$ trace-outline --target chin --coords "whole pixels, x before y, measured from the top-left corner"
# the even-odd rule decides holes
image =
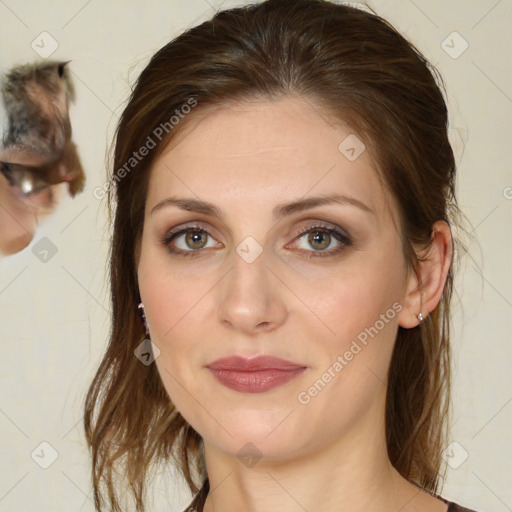
[[[258,455],[270,460],[290,457],[291,453],[301,445],[301,441],[297,437],[297,433],[304,432],[303,428],[298,429],[296,424],[285,419],[290,410],[275,410],[269,411],[250,409],[239,409],[227,415],[223,414],[219,416],[223,418],[220,426],[214,421],[209,421],[209,425],[201,424],[198,431],[201,435],[220,450],[240,458],[244,453],[254,451]],[[212,409],[212,415],[216,416]]]

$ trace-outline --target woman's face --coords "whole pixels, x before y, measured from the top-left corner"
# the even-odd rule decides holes
[[[264,100],[226,106],[188,120],[151,169],[138,271],[139,286],[152,341],[161,351],[155,362],[170,399],[210,448],[236,456],[250,449],[271,459],[300,456],[342,439],[384,435],[384,404],[388,369],[408,278],[400,241],[395,223],[396,209],[378,178],[368,153],[349,129],[325,120],[311,101],[295,97],[272,102]],[[220,382],[208,365],[221,358],[236,356],[249,359],[263,354],[294,362],[299,370],[286,373],[281,370],[224,374],[232,386]],[[286,207],[282,205],[337,195],[337,200],[318,206]],[[171,197],[182,203],[160,203]]]

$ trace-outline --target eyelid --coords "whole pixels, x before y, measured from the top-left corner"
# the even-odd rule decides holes
[[[307,222],[311,223],[298,228],[294,228],[288,232],[287,236],[291,236],[296,237],[307,232],[312,229],[317,228],[333,229],[338,231],[348,239],[352,238],[346,230],[340,226],[327,221],[314,219],[310,219],[306,220],[300,220],[299,223]],[[211,231],[212,229],[211,224],[207,222],[203,224],[203,221],[192,221],[189,223],[185,222],[167,230],[164,233],[160,238],[162,242],[167,239],[183,230],[196,229],[205,231],[210,235],[212,235]],[[216,231],[215,227],[212,231]]]
[[[297,228],[294,226],[288,231],[287,236],[296,236],[302,232],[306,231],[312,227],[323,227],[340,231],[348,238],[351,238],[347,230],[332,221],[316,219],[310,217],[299,218],[293,221],[293,224],[302,224],[307,223],[307,227]],[[219,231],[209,220],[193,220],[191,221],[186,221],[181,224],[179,224],[172,228],[166,230],[162,238],[172,232],[176,233],[182,229],[187,229],[194,228],[201,229],[210,233],[212,230],[218,233]],[[276,225],[271,225],[271,231],[274,231]]]
[[[312,230],[316,228],[329,230],[338,232],[346,238],[351,240],[351,237],[346,230],[341,227],[326,221],[312,221],[313,223],[302,227],[295,231],[295,237],[299,236]]]

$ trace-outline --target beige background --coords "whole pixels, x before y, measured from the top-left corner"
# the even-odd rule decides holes
[[[70,1],[0,0],[0,72],[13,65],[40,59],[30,45],[44,30],[59,44],[51,59],[71,59],[78,100],[72,111],[74,133],[88,177],[87,189],[73,200],[66,196],[56,214],[42,223],[32,243],[22,253],[0,260],[1,397],[0,404],[0,512],[30,510],[41,512],[93,512],[89,479],[89,463],[82,436],[82,406],[85,390],[100,359],[109,330],[109,302],[106,263],[109,235],[105,201],[94,198],[93,189],[104,184],[106,151],[131,84],[152,54],[180,31],[211,16],[216,8],[239,5],[245,2],[204,0]],[[369,4],[420,48],[445,76],[452,119],[451,132],[459,166],[459,203],[471,223],[468,228],[476,239],[470,245],[471,257],[463,257],[454,305],[454,350],[456,363],[451,441],[458,443],[446,448],[450,465],[443,496],[482,512],[512,511],[512,383],[510,365],[512,358],[512,272],[510,268],[512,249],[512,176],[510,150],[512,99],[512,3],[508,0],[435,1],[417,0],[373,0]],[[190,497],[170,476],[156,482],[154,511],[182,510]],[[55,245],[56,253],[44,263],[37,257],[37,243],[46,236]],[[37,465],[52,462],[52,448],[57,458],[46,470]],[[469,47],[455,59],[466,43]]]

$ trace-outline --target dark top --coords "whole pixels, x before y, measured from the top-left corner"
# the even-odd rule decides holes
[[[190,505],[186,508],[184,512],[202,512],[207,495],[209,491],[209,482],[207,478],[202,487]],[[461,506],[456,503],[446,500],[439,495],[433,495],[448,505],[447,512],[477,512],[472,509],[465,508]]]
[[[439,497],[437,497],[449,505],[447,511],[448,512],[476,512],[472,509],[469,509],[461,506],[456,503],[445,500],[443,498]]]

